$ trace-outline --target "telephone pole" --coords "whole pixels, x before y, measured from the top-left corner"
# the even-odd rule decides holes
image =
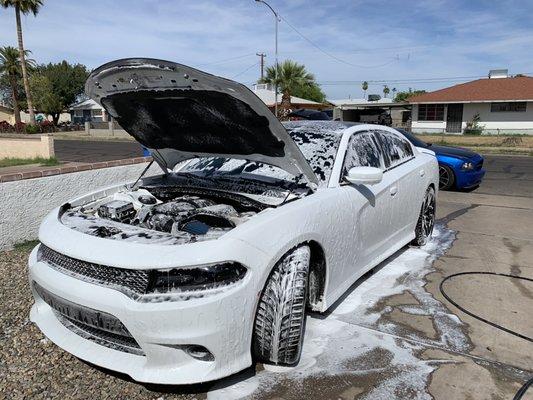
[[[256,53],[256,55],[260,57],[260,67],[261,75],[260,73],[261,79],[261,81],[264,77],[264,59],[266,56],[266,54],[264,53]]]

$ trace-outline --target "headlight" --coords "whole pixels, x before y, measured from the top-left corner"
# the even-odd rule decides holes
[[[241,280],[245,275],[247,270],[243,265],[233,262],[224,263],[190,268],[177,268],[161,270],[152,270],[150,276],[150,281],[147,293],[169,293],[174,291],[179,292],[211,289],[231,284]]]
[[[474,169],[474,165],[470,162],[466,162],[462,164],[461,169],[464,170],[470,170]]]

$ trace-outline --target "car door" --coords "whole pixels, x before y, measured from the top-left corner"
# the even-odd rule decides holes
[[[346,278],[358,272],[353,270],[353,265],[360,269],[366,267],[382,254],[388,247],[387,243],[390,237],[392,224],[391,201],[395,200],[392,190],[394,183],[393,179],[394,175],[384,173],[383,179],[380,183],[372,185],[353,185],[343,180],[350,168],[361,166],[369,166],[379,168],[385,171],[385,161],[379,140],[372,131],[355,132],[349,140],[341,172],[341,181],[352,212],[350,219],[345,221],[352,229],[352,235],[354,242],[356,258],[352,264],[347,267],[352,269],[346,273]]]
[[[391,245],[401,241],[405,241],[407,236],[413,233],[421,203],[420,202],[420,179],[425,173],[422,169],[417,168],[418,164],[411,143],[406,139],[398,134],[389,131],[381,130],[376,130],[376,134],[381,144],[383,151],[385,160],[386,168],[384,175],[388,175],[388,180],[392,182],[391,193],[394,193],[395,200],[392,204],[392,210],[391,227],[393,235],[390,238]]]

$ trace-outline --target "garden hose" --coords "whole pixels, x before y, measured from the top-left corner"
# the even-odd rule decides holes
[[[463,272],[450,275],[446,277],[440,282],[439,289],[443,296],[452,304],[463,312],[471,316],[472,317],[503,331],[528,341],[533,342],[533,339],[517,332],[515,332],[502,326],[487,320],[467,310],[459,305],[447,295],[443,288],[443,284],[449,279],[457,276],[466,275],[493,275],[506,277],[515,279],[519,279],[533,282],[533,279],[519,276],[499,273],[480,271],[482,272]],[[520,400],[527,391],[530,386],[533,385],[533,377],[522,385],[513,398],[513,400]]]

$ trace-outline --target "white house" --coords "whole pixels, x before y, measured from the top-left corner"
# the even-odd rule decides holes
[[[462,133],[468,123],[478,116],[480,125],[485,133],[512,133],[533,134],[533,77],[523,76],[508,77],[507,70],[491,70],[488,77],[412,97],[407,100],[412,104],[412,131],[422,133]]]
[[[91,99],[87,99],[70,107],[70,111],[72,116],[72,122],[82,124],[85,122],[108,122],[108,116],[104,108],[95,101]]]

